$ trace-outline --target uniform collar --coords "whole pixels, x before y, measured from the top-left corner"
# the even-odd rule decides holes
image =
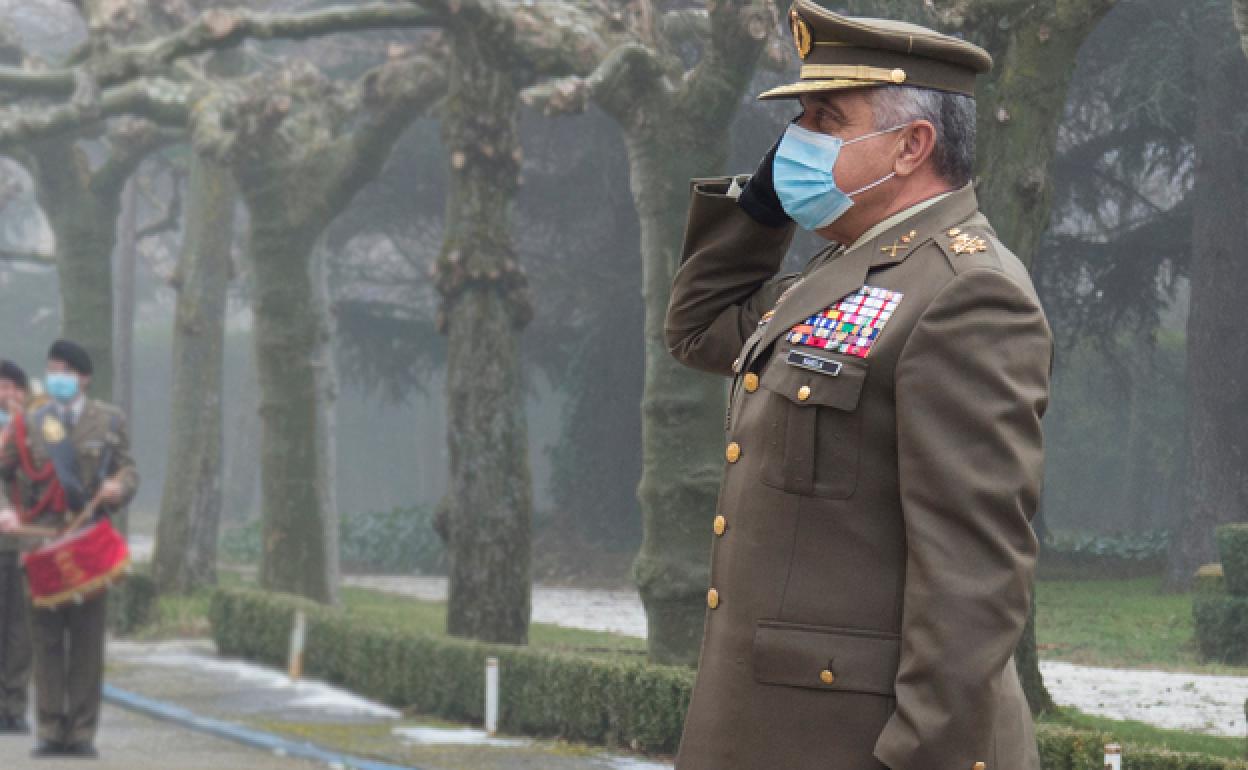
[[[865,232],[848,248],[852,249],[858,247],[882,234],[897,225],[901,224],[914,217],[924,210],[938,203],[957,191],[946,191],[915,204],[888,217],[870,228]]]

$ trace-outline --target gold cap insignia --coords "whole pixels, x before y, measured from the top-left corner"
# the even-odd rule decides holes
[[[811,31],[807,24],[796,11],[791,11],[791,23],[794,39],[799,56],[803,60],[809,55],[813,42]]]
[[[43,437],[46,443],[51,444],[57,444],[64,440],[66,436],[66,431],[64,426],[58,418],[50,416],[43,421],[42,430]]]

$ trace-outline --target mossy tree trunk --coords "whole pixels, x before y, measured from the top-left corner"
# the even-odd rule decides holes
[[[224,340],[236,196],[230,170],[200,156],[193,156],[189,179],[189,205],[179,261],[172,285],[178,293],[175,311],[172,366],[173,379],[170,427],[171,443],[153,557],[153,575],[162,592],[185,593],[216,582],[217,543],[222,507],[222,467]]]
[[[401,134],[442,92],[442,78],[437,65],[423,58],[391,60],[348,87],[338,86],[302,64],[288,71],[258,75],[241,82],[237,90],[206,93],[194,115],[195,149],[229,168],[249,211],[247,257],[253,273],[254,350],[260,394],[262,529],[261,587],[335,604],[339,574],[338,519],[334,488],[332,419],[337,390],[331,351],[332,328],[323,267],[324,251],[317,247],[327,226],[380,171]]]
[[[438,261],[436,278],[443,304],[438,323],[448,338],[447,387],[447,431],[450,467],[447,491],[439,511],[439,527],[447,542],[450,561],[450,588],[447,621],[448,633],[493,642],[526,644],[530,617],[531,570],[532,484],[528,452],[524,378],[518,348],[519,336],[532,317],[525,276],[518,265],[510,237],[510,217],[519,174],[521,153],[517,127],[518,86],[515,73],[496,67],[473,34],[459,35],[451,59],[448,95],[442,118],[443,141],[451,163],[445,242]]]
[[[1213,533],[1218,524],[1248,519],[1248,329],[1236,319],[1235,307],[1248,275],[1248,263],[1241,251],[1248,238],[1248,189],[1243,178],[1248,156],[1239,135],[1245,119],[1243,95],[1248,92],[1248,63],[1240,57],[1220,58],[1218,41],[1228,34],[1226,10],[1210,8],[1202,11],[1198,29],[1210,44],[1198,47],[1195,56],[1197,99],[1192,249],[1190,269],[1191,296],[1187,330],[1187,409],[1188,469],[1184,511],[1168,555],[1167,586],[1173,589],[1189,589],[1200,565],[1218,560]]]
[[[702,633],[708,577],[708,537],[723,467],[722,429],[725,394],[724,380],[680,366],[667,351],[663,331],[672,280],[678,267],[687,209],[689,179],[721,172],[726,161],[732,121],[773,25],[774,10],[769,4],[737,1],[714,3],[708,9],[710,26],[700,61],[691,72],[671,69],[678,60],[654,26],[638,30],[638,42],[616,49],[591,80],[593,100],[619,123],[625,135],[630,165],[630,183],[640,224],[645,312],[645,368],[642,408],[642,476],[637,490],[643,518],[643,541],[633,572],[647,613],[649,659],[656,663],[696,665]]]

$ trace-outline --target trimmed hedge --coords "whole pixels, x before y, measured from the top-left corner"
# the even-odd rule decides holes
[[[1213,563],[1201,566],[1196,573],[1194,584],[1194,592],[1198,594],[1221,594],[1225,592],[1225,578],[1221,563]]]
[[[695,674],[689,669],[609,661],[568,654],[555,655],[527,648],[485,644],[456,638],[363,627],[342,611],[290,596],[235,589],[221,589],[214,594],[209,613],[219,653],[284,667],[295,610],[304,609],[308,622],[304,662],[306,675],[320,678],[395,707],[452,720],[478,722],[483,720],[484,664],[486,656],[498,656],[501,670],[500,728],[507,733],[549,737],[672,754],[678,746]],[[1102,767],[1103,746],[1112,739],[1109,735],[1041,723],[1036,729],[1043,770],[1085,770]],[[1174,753],[1128,745],[1124,747],[1125,770],[1248,770],[1248,762]]]
[[[152,622],[156,615],[157,597],[158,593],[154,580],[146,570],[135,569],[122,581],[114,585],[109,591],[108,624],[113,633],[122,636],[131,634]]]
[[[1248,523],[1235,523],[1217,527],[1216,534],[1218,547],[1228,592],[1233,596],[1248,598]]]
[[[1248,597],[1205,593],[1194,597],[1193,614],[1198,645],[1201,653],[1205,658],[1235,665],[1248,665]]]

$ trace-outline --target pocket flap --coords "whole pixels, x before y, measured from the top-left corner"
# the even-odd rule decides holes
[[[846,411],[856,410],[867,371],[866,365],[857,361],[829,355],[817,350],[808,352],[795,348],[788,350],[779,350],[769,363],[760,381],[761,386],[788,399],[798,406],[823,405]],[[838,365],[831,368],[836,374],[805,368],[790,362],[790,353],[799,358],[816,358],[822,365],[830,363]]]
[[[786,623],[777,621],[760,621],[756,628],[753,652],[754,676],[757,682],[836,691],[846,691],[893,696],[895,691],[895,680],[899,664],[900,642],[898,635],[888,633]]]

